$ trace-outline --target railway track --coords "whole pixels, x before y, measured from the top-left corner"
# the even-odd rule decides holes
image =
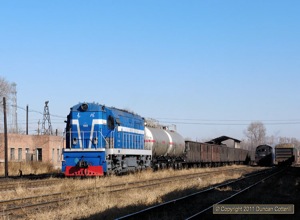
[[[236,180],[229,181],[221,184],[218,184],[183,197],[159,204],[118,218],[119,219],[197,219],[201,218],[201,215],[207,211],[212,209],[213,205],[221,203],[246,191],[250,188],[254,187],[261,182],[265,180],[274,176],[283,171],[283,170],[274,169],[261,171]]]
[[[75,191],[61,192],[42,195],[36,196],[26,197],[13,199],[0,201],[0,207],[2,207],[0,215],[4,216],[21,215],[24,211],[29,212],[33,211],[38,208],[39,209],[50,207],[48,206],[54,207],[68,204],[72,201],[77,200],[83,202],[91,196],[97,196],[109,193],[119,193],[117,192],[132,190],[140,188],[149,188],[164,184],[169,184],[175,181],[186,181],[190,179],[197,178],[201,177],[201,178],[210,176],[220,172],[220,170],[216,171],[202,172],[191,174],[180,175],[165,178],[161,179],[154,179],[142,181],[138,181],[118,184],[96,187],[92,187]],[[233,169],[223,169],[221,172],[236,172],[245,173],[247,172],[245,168],[235,168]]]
[[[59,182],[61,182],[61,180],[57,179],[49,179],[45,180],[33,180],[13,181],[1,181],[0,188],[0,192],[11,190],[14,190],[19,187],[27,188],[31,188],[36,187],[34,188],[40,187],[47,186],[55,184]]]
[[[60,179],[48,179],[44,180],[24,180],[20,181],[12,180],[2,180],[0,186],[0,192],[10,190],[15,190],[15,189],[20,187],[25,188],[31,188],[46,187],[50,185],[53,185],[57,183],[61,183],[63,181]],[[149,180],[136,182],[129,182],[125,184],[122,184],[124,183],[107,186],[105,186],[105,188],[114,187],[121,187],[125,185],[134,185],[159,181],[161,181],[161,179],[153,179]],[[201,174],[201,172],[199,172],[199,173],[176,176],[164,178],[167,182],[169,178],[171,180],[173,179],[185,177],[189,178],[193,178],[193,176]],[[237,168],[234,170],[244,170],[241,168]],[[209,173],[215,173],[220,171],[212,171]],[[226,171],[225,167],[222,171]],[[205,173],[202,175],[206,175]]]
[[[196,173],[192,174],[179,175],[168,177],[156,179],[151,179],[143,181],[130,182],[106,186],[103,188],[107,188],[110,189],[110,192],[132,189],[147,187],[160,185],[161,184],[165,184],[180,181],[192,179],[202,177],[209,176],[213,174],[218,174],[221,172],[247,172],[245,168],[235,168],[233,169],[224,169],[215,171],[203,172]],[[119,190],[118,187],[122,187]],[[127,187],[123,189],[122,190],[123,187]]]

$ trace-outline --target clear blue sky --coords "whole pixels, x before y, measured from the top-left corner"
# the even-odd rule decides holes
[[[179,132],[185,137],[201,140],[226,135],[238,138],[244,138],[243,132],[252,121],[261,120],[267,128],[267,135],[274,135],[300,138],[300,97],[300,1],[252,0],[245,1],[209,0],[181,1],[169,0],[122,1],[80,0],[54,0],[48,1],[18,0],[6,1],[0,0],[0,75],[8,81],[17,83],[18,106],[25,108],[28,103],[30,109],[43,112],[44,102],[49,99],[50,114],[66,117],[71,106],[84,101],[93,101],[110,106],[129,109],[145,117],[152,117],[166,123],[175,123]],[[37,129],[37,121],[43,119],[41,114],[30,112],[31,130]],[[52,117],[53,128],[64,129],[63,118]],[[18,109],[18,119],[24,126],[25,116],[24,110]]]

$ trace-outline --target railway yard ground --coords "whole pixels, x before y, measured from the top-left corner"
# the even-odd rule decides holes
[[[233,166],[180,170],[163,170],[156,172],[148,171],[122,176],[113,176],[98,178],[81,179],[65,178],[54,178],[38,180],[18,179],[0,179],[0,219],[83,219],[87,220],[94,219],[201,219],[300,219],[300,167],[290,167],[282,169],[262,167],[240,166]],[[213,215],[212,205],[217,203],[224,204],[287,204],[294,205],[294,214],[285,215],[265,214],[221,214]],[[162,204],[170,204],[165,206]]]

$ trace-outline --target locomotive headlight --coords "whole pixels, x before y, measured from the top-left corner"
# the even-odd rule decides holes
[[[80,108],[81,108],[82,111],[86,111],[88,108],[88,104],[87,103],[83,103]]]

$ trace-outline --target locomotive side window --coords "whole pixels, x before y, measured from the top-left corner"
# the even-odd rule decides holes
[[[107,124],[108,128],[111,130],[113,130],[115,127],[114,117],[110,115],[109,117],[108,115]]]
[[[116,122],[118,126],[119,125],[120,127],[121,123],[119,118],[116,118]]]

